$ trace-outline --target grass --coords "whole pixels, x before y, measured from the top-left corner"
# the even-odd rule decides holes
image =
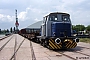
[[[80,42],[90,43],[90,38],[80,38]]]

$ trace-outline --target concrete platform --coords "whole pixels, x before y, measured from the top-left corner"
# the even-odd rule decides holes
[[[10,60],[15,51],[17,50],[21,42],[24,40],[24,41],[17,52],[16,53],[14,57],[14,60],[33,60],[32,49],[30,45],[30,40],[27,39],[17,34],[13,34],[13,35],[5,39],[1,41],[0,42],[0,49],[3,45],[4,43],[5,45],[5,41],[6,42],[13,36],[13,37],[2,50],[1,52],[0,50],[0,60]],[[68,60],[72,60],[73,59],[69,58],[68,57],[61,54],[55,51],[51,50],[48,49],[44,47],[37,43],[31,42],[33,47],[33,51],[35,55],[34,58],[35,56],[35,60],[66,60],[66,59]],[[60,50],[59,52],[63,53],[64,54],[68,55],[74,58],[79,57],[87,57],[89,56],[85,56],[78,53],[76,54],[74,54],[76,50],[77,51],[83,51],[83,53],[85,53],[85,49],[79,50],[79,47],[75,47],[77,48],[71,49],[71,51],[69,50],[65,51],[64,49],[64,51]],[[78,46],[82,46],[80,42],[78,45]],[[90,51],[90,50],[87,49],[86,51]],[[90,60],[90,56],[89,59],[85,59],[88,60]],[[86,53],[90,54],[89,52]],[[87,44],[86,45],[87,47]],[[85,48],[85,45],[84,46]]]

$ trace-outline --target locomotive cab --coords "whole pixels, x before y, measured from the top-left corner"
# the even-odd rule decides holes
[[[41,25],[42,29],[41,27],[41,32],[42,34],[41,33],[42,36],[51,37],[51,36],[54,37],[52,36],[60,37],[71,36],[71,26],[70,15],[65,13],[53,13],[49,14],[49,15],[44,17],[42,27]]]

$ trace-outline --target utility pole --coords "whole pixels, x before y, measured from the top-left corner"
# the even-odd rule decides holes
[[[16,20],[15,24],[16,28],[16,32],[17,34],[19,30],[18,27],[19,26],[17,14],[17,10],[15,10]]]

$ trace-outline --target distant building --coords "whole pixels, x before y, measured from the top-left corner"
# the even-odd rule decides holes
[[[38,22],[32,24],[27,27],[27,28],[32,29],[40,29],[41,27],[42,21],[38,21]]]
[[[42,22],[43,21],[39,21],[37,22],[32,24],[25,28],[26,29],[26,33],[27,31],[28,33],[32,31],[40,31],[41,26]]]

